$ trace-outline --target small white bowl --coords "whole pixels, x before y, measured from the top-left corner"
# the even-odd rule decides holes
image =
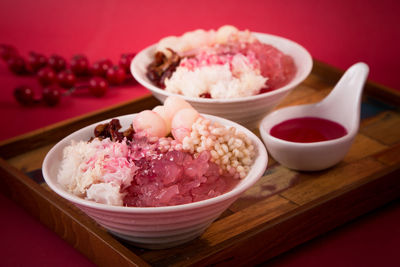
[[[197,202],[182,205],[161,207],[127,207],[106,205],[97,203],[80,198],[66,191],[64,187],[57,182],[57,176],[63,155],[63,149],[70,144],[71,140],[89,140],[96,125],[110,121],[107,120],[93,124],[75,132],[63,139],[52,148],[45,157],[42,168],[44,178],[49,187],[59,195],[73,203],[84,212],[111,233],[140,247],[155,249],[167,248],[187,242],[197,237],[246,190],[250,187],[264,174],[267,164],[268,158],[266,150],[261,140],[249,130],[233,122],[209,115],[204,116],[225,126],[233,126],[248,136],[253,142],[257,150],[257,155],[248,175],[243,179],[230,191],[217,197]],[[118,117],[123,128],[127,128],[135,114]]]
[[[350,67],[345,73],[330,94],[321,101],[314,104],[300,105],[279,109],[267,115],[261,122],[259,128],[260,133],[270,155],[281,164],[291,169],[303,171],[316,171],[325,169],[331,167],[341,161],[350,148],[357,133],[359,128],[361,101],[362,92],[369,72],[369,67],[364,63],[357,63]],[[307,143],[292,142],[280,139],[275,137],[270,134],[271,128],[284,121],[303,117],[316,117],[333,121],[340,124],[347,130],[347,134],[342,137],[335,139],[326,141]]]
[[[313,63],[312,58],[308,51],[300,45],[288,39],[269,34],[259,33],[253,33],[261,42],[272,45],[293,58],[297,69],[295,77],[286,85],[273,91],[257,95],[240,98],[228,99],[216,99],[196,98],[181,96],[201,113],[205,113],[225,118],[234,121],[251,129],[257,128],[259,123],[263,117],[279,104],[284,97],[307,77],[311,71]],[[163,103],[167,97],[174,94],[166,91],[154,85],[146,76],[146,68],[154,60],[155,49],[156,45],[152,45],[139,52],[131,62],[131,73],[138,82],[151,91],[154,96]]]
[[[295,118],[310,117],[326,118],[324,112],[316,113],[314,106],[295,106],[275,111],[266,116],[260,123],[260,134],[271,156],[282,165],[293,170],[306,171],[316,171],[328,168],[340,162],[349,149],[357,132],[357,128],[341,138],[327,141],[307,143],[291,142],[274,137],[269,133],[272,127],[284,121]]]

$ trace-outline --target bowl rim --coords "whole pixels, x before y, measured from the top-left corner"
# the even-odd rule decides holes
[[[204,200],[180,205],[156,207],[136,207],[116,206],[99,203],[81,198],[72,194],[61,188],[62,186],[57,183],[56,178],[52,179],[50,177],[49,170],[50,158],[58,151],[69,145],[74,136],[94,128],[95,125],[107,122],[114,118],[121,119],[135,116],[137,113],[114,117],[103,120],[84,127],[70,134],[62,139],[51,148],[45,157],[42,166],[42,172],[45,181],[50,188],[60,196],[79,206],[105,211],[141,214],[164,213],[177,212],[199,208],[206,208],[213,205],[227,201],[236,199],[242,193],[258,181],[260,177],[264,174],[268,163],[268,155],[265,147],[263,143],[254,133],[242,126],[232,121],[219,117],[201,113],[205,117],[218,122],[226,126],[233,126],[240,131],[245,133],[253,142],[258,151],[258,154],[249,173],[252,173],[254,178],[251,179],[247,176],[243,179],[231,190],[219,196]]]
[[[158,94],[166,96],[166,97],[179,95],[187,101],[201,103],[239,103],[251,100],[256,100],[284,93],[299,85],[311,72],[313,65],[313,60],[311,54],[300,44],[287,38],[267,33],[251,32],[258,38],[268,38],[272,40],[276,40],[280,42],[284,42],[293,47],[300,52],[306,60],[304,66],[304,71],[298,76],[293,78],[289,83],[282,87],[276,89],[272,91],[256,95],[237,98],[223,99],[213,99],[190,97],[179,94],[168,92],[154,85],[150,82],[146,80],[147,78],[142,77],[141,73],[138,67],[141,59],[147,57],[146,55],[156,48],[157,43],[148,46],[140,51],[131,61],[130,68],[131,73],[136,80],[143,86],[149,90]],[[271,43],[265,42],[263,42],[269,44]]]

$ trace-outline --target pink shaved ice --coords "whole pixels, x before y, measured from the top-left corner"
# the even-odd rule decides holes
[[[272,45],[261,42],[248,31],[241,31],[230,25],[222,27],[216,31],[195,31],[186,33],[179,37],[168,37],[163,39],[158,43],[156,51],[163,54],[165,58],[173,58],[178,57],[180,61],[175,62],[173,68],[163,69],[158,69],[156,61],[149,65],[149,78],[159,86],[169,92],[190,97],[204,97],[216,99],[227,99],[251,96],[281,88],[290,82],[295,76],[297,69],[293,58]]]
[[[210,161],[210,152],[204,150],[195,159],[190,153],[174,150],[164,153],[159,151],[157,142],[150,142],[146,137],[135,135],[132,141],[112,142],[108,138],[101,140],[95,139],[90,142],[83,142],[73,143],[64,150],[64,157],[58,177],[58,181],[65,186],[68,191],[86,199],[110,205],[119,205],[141,207],[153,207],[185,204],[218,196],[232,189],[238,180],[230,176],[220,174],[220,167]]]
[[[228,176],[221,176],[219,173],[219,167],[214,163],[210,162],[210,155],[208,151],[201,152],[197,158],[193,158],[190,153],[178,151],[170,151],[165,154],[160,154],[160,157],[154,158],[150,160],[141,159],[135,163],[139,168],[135,175],[131,185],[124,190],[125,196],[123,201],[126,206],[149,207],[176,205],[184,204],[206,199],[220,195],[232,189],[238,180]]]

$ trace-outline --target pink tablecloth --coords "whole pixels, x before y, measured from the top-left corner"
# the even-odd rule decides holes
[[[369,79],[400,90],[400,82],[397,76],[400,44],[400,30],[398,17],[400,6],[396,1],[382,0],[363,1],[359,0],[317,1],[258,1],[254,0],[238,1],[166,1],[92,0],[48,1],[5,0],[0,2],[0,43],[13,44],[24,56],[33,51],[48,55],[55,53],[68,58],[77,53],[84,53],[93,61],[102,58],[110,58],[115,63],[121,53],[138,51],[168,35],[178,35],[197,28],[211,29],[227,24],[232,24],[242,29],[279,35],[296,41],[309,50],[313,57],[340,68],[344,69],[356,62],[363,61],[371,67]],[[398,204],[387,211],[374,215],[369,219],[334,233],[333,237],[324,238],[293,256],[284,256],[278,265],[286,266],[306,264],[310,266],[331,266],[335,264],[346,266],[347,261],[351,265],[375,266],[380,260],[396,258],[391,247],[399,240],[400,234],[392,221],[399,218],[400,209]],[[1,88],[0,101],[1,123],[0,141],[59,121],[126,101],[147,93],[139,84],[114,88],[104,98],[98,99],[86,95],[64,98],[60,105],[52,108],[44,106],[30,108],[22,107],[15,102],[12,96],[13,87],[26,83],[39,91],[40,87],[33,77],[16,77],[9,72],[2,61],[0,67],[0,82]],[[10,201],[0,196],[2,217],[1,232],[3,237],[0,250],[3,257],[0,265],[48,265],[83,266],[91,264],[71,247],[22,211]]]

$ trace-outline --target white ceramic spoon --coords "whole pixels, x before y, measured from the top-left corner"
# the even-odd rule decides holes
[[[350,67],[344,74],[329,95],[319,102],[315,104],[293,106],[277,110],[264,117],[259,127],[260,133],[268,151],[278,162],[287,167],[295,170],[312,171],[320,170],[331,167],[339,162],[345,155],[348,151],[358,131],[360,120],[361,98],[362,93],[369,71],[369,67],[364,63],[357,63]],[[272,127],[286,120],[303,117],[317,117],[330,120],[338,123],[345,127],[347,134],[341,138],[325,141],[309,143],[304,143],[292,142],[279,139],[270,135],[270,131]]]

